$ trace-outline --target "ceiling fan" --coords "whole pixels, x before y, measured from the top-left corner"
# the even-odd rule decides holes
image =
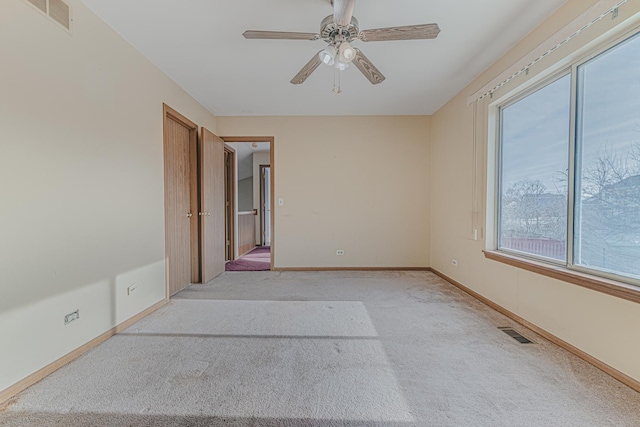
[[[316,54],[310,60],[291,81],[292,84],[302,84],[322,63],[335,68],[338,80],[340,71],[346,69],[352,62],[373,85],[378,84],[384,81],[385,77],[360,50],[351,46],[352,42],[358,40],[365,42],[428,39],[435,39],[441,31],[437,23],[365,30],[360,31],[358,21],[353,15],[356,0],[331,0],[334,10],[333,15],[327,16],[321,23],[319,33],[310,33],[248,30],[242,35],[247,39],[309,40],[313,41],[321,39],[328,43],[327,47]],[[338,82],[338,94],[340,91]]]

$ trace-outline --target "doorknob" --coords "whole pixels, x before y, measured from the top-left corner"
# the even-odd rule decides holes
[[[190,218],[193,216],[192,213],[187,213],[187,217]]]

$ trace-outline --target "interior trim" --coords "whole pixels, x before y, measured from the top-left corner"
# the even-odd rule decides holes
[[[430,271],[451,284],[488,306],[530,330],[580,358],[636,391],[640,392],[640,382],[594,357],[543,329],[528,321],[458,282],[431,267]]]
[[[54,372],[105,341],[163,306],[169,301],[164,299],[107,331],[95,338],[30,375],[13,385],[4,390],[0,391],[0,404],[2,404]]]
[[[636,303],[640,303],[640,287],[571,270],[560,266],[556,266],[532,260],[525,259],[502,252],[485,250],[484,255],[488,259],[509,265],[559,280],[570,283]]]

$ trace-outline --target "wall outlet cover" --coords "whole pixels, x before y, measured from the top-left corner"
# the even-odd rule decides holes
[[[75,320],[79,318],[79,309],[71,313],[67,314],[64,318],[64,324],[66,325]]]

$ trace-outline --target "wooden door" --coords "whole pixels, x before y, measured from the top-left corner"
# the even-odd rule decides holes
[[[206,129],[202,127],[200,142],[200,203],[200,212],[201,272],[202,283],[206,283],[222,273],[225,268],[225,185],[224,141]]]
[[[192,282],[199,282],[198,238],[197,207],[197,126],[174,110],[165,105],[164,110],[165,219],[166,256],[167,260],[167,297],[183,289]]]

